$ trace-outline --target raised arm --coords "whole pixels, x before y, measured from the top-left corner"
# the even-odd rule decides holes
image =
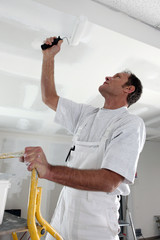
[[[56,111],[59,98],[56,91],[54,76],[54,60],[55,56],[60,50],[61,45],[63,41],[61,39],[56,46],[55,44],[54,46],[43,51],[42,50],[43,54],[42,71],[41,78],[41,85],[42,99],[45,104],[49,107]],[[51,45],[54,40],[54,37],[52,37],[46,39],[45,43]]]

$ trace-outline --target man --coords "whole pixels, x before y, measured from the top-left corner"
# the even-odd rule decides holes
[[[140,98],[142,91],[142,86],[140,80],[133,74],[126,72],[117,73],[112,77],[106,77],[104,83],[99,87],[99,91],[105,100],[104,105],[101,109],[82,104],[78,104],[66,99],[59,97],[56,91],[54,80],[54,57],[60,50],[62,40],[58,44],[44,51],[43,52],[42,79],[41,78],[42,98],[45,103],[56,112],[55,121],[68,129],[74,135],[73,140],[73,145],[70,151],[67,161],[67,166],[55,166],[48,163],[43,150],[39,147],[27,147],[25,150],[24,161],[29,162],[28,170],[37,169],[40,178],[44,178],[55,182],[65,186],[60,195],[55,212],[52,219],[51,224],[62,236],[66,240],[89,240],[93,239],[106,240],[117,240],[119,231],[118,221],[119,195],[128,195],[130,191],[128,185],[133,183],[135,176],[139,155],[142,150],[145,139],[145,129],[143,121],[138,116],[130,115],[126,108],[135,102]],[[55,38],[47,38],[45,43],[51,45]],[[53,239],[49,234],[46,240]]]

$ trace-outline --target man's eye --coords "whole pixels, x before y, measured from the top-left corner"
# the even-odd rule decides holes
[[[120,76],[118,75],[116,75],[112,77],[116,78],[120,78]]]

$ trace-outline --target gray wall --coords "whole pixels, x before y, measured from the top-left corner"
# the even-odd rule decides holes
[[[147,141],[141,154],[139,161],[138,169],[137,171],[138,177],[135,181],[135,184],[131,187],[130,204],[130,210],[131,210],[135,228],[141,228],[144,238],[160,235],[160,233],[158,230],[157,225],[154,218],[155,215],[160,215],[160,142],[151,142]]]

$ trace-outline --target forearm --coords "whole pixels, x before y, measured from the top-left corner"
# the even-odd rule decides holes
[[[35,168],[37,171],[40,178],[48,179],[49,180],[66,186],[82,190],[99,191],[109,192],[113,192],[119,185],[124,179],[124,177],[115,172],[111,171],[107,169],[95,169],[88,170],[78,169],[62,166],[53,166],[47,162],[46,156],[45,155],[41,147],[26,147],[23,161],[29,163],[28,170],[31,171]]]
[[[111,171],[105,169],[93,170],[83,170],[77,169],[61,166],[51,166],[50,164],[49,170],[46,176],[44,177],[47,179],[66,186],[82,190],[97,191],[111,192],[115,190],[115,188],[119,185],[122,180],[123,182],[123,177]],[[117,178],[118,176],[118,180],[117,182]]]
[[[53,109],[56,110],[57,105],[59,97],[58,96],[56,90],[54,76],[54,57],[43,56],[42,68],[41,83],[42,98],[43,102]]]

